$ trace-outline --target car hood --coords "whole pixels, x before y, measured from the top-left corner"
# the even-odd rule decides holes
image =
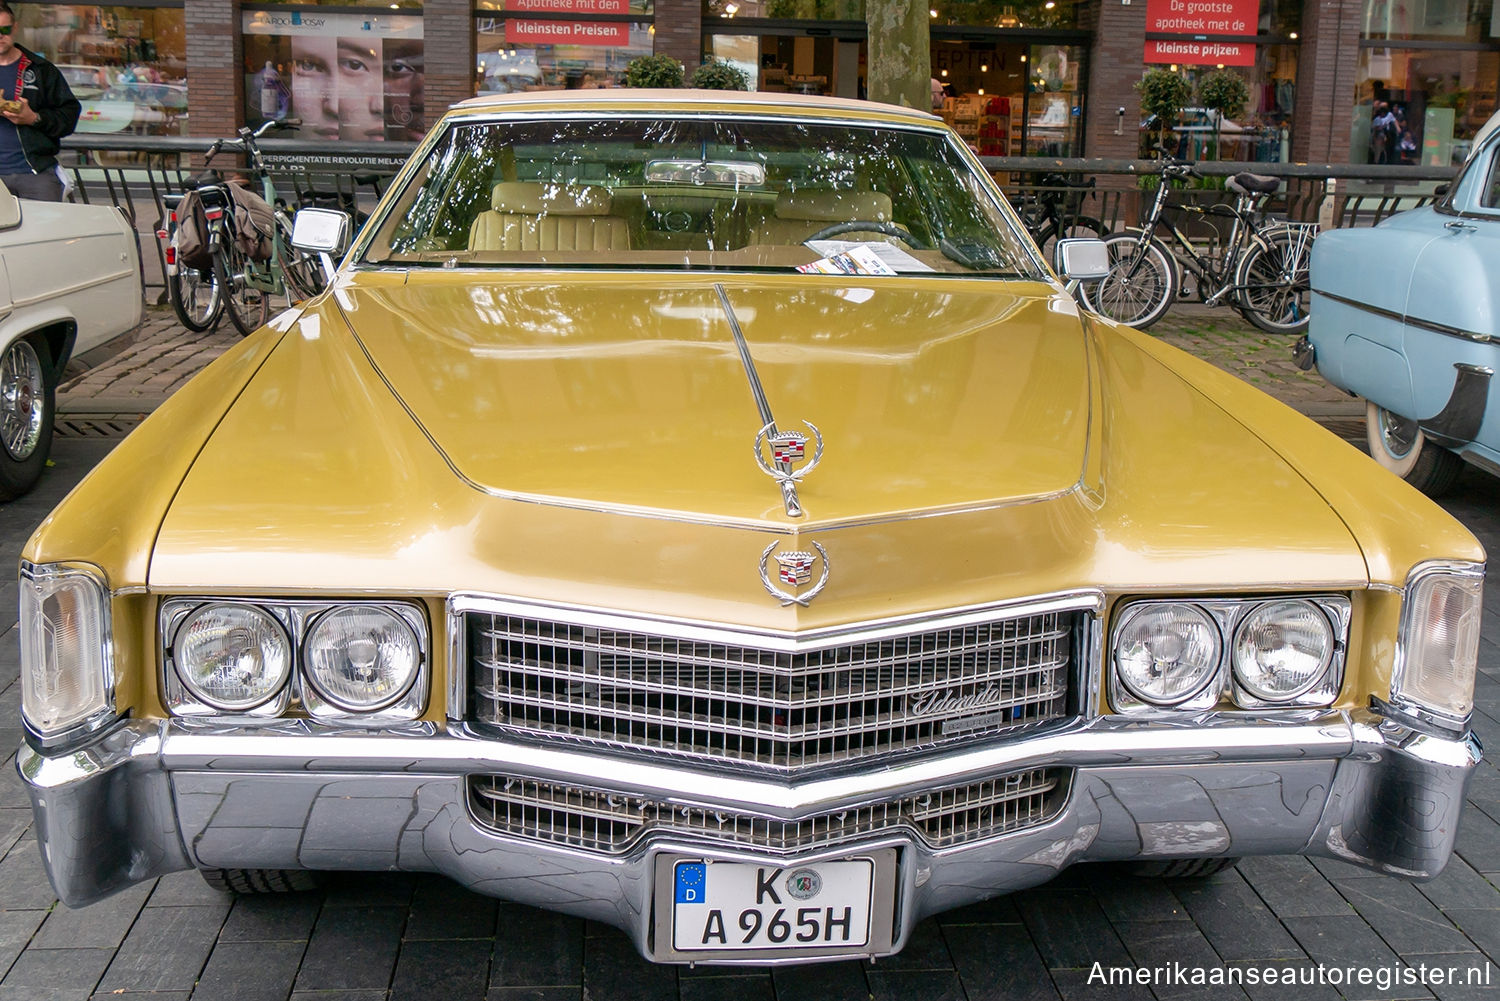
[[[152,584],[174,590],[231,581],[244,590],[473,589],[652,611],[666,599],[689,616],[787,624],[775,615],[849,620],[1079,585],[1148,587],[1166,577],[1191,586],[1363,581],[1361,554],[1337,516],[1290,466],[1207,398],[1110,327],[1097,326],[1042,283],[883,279],[858,286],[836,278],[643,281],[639,276],[495,278],[424,273],[355,275],[297,319],[199,455],[164,522],[151,566]],[[788,516],[778,486],[754,460],[762,418],[729,318],[731,311],[778,427],[820,434],[824,454],[797,487],[804,515]],[[842,581],[839,599],[777,613],[761,578],[773,547],[821,552]]]

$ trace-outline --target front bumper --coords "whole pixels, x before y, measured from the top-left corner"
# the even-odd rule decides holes
[[[627,853],[614,856],[497,835],[479,825],[467,809],[467,775],[494,774],[581,785],[736,813],[789,820],[906,796],[945,786],[1047,765],[1072,769],[1071,789],[1060,813],[1039,826],[940,851],[901,831],[794,855],[797,863],[836,858],[880,847],[896,848],[895,913],[888,952],[900,949],[917,920],[933,913],[1045,882],[1074,862],[1274,854],[1323,855],[1413,879],[1437,876],[1452,851],[1467,783],[1481,753],[1474,735],[1445,739],[1366,711],[1254,717],[1205,714],[1182,721],[1100,717],[1063,730],[873,770],[792,782],[700,771],[680,764],[601,755],[573,746],[537,746],[418,723],[398,731],[352,731],[294,721],[228,728],[183,721],[127,721],[87,746],[51,756],[24,744],[17,763],[32,798],[45,865],[60,898],[75,907],[162,873],[193,867],[428,871],[442,873],[479,892],[601,921],[624,929],[648,958],[664,958],[653,939],[653,890],[659,855],[788,864],[789,858],[673,831],[648,836]]]

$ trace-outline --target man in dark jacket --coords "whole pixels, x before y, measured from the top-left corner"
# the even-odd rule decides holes
[[[8,3],[0,0],[0,181],[18,197],[61,202],[64,188],[56,169],[60,140],[74,131],[82,108],[60,71],[46,59],[18,44],[15,37],[15,15]]]

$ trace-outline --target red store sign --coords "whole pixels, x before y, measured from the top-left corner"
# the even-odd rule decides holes
[[[508,19],[505,23],[505,42],[512,44],[555,44],[609,46],[626,46],[629,41],[629,25],[625,23],[592,22]]]
[[[1257,33],[1260,0],[1147,0],[1147,32],[1198,35],[1253,35]]]

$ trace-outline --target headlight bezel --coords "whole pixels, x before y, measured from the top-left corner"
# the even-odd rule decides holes
[[[1448,733],[1457,733],[1466,728],[1473,713],[1474,687],[1477,682],[1477,649],[1480,624],[1475,625],[1476,644],[1475,663],[1468,698],[1468,710],[1460,716],[1409,693],[1406,688],[1413,685],[1412,647],[1422,603],[1418,601],[1419,589],[1437,577],[1452,577],[1477,587],[1477,615],[1482,619],[1485,564],[1465,561],[1435,560],[1416,564],[1408,574],[1402,590],[1401,609],[1390,684],[1390,707],[1420,723],[1436,727]]]
[[[112,615],[113,594],[105,571],[96,565],[79,561],[63,561],[37,565],[22,559],[18,573],[21,656],[20,673],[21,719],[24,730],[38,747],[49,749],[74,743],[110,726],[119,719],[116,703],[116,672]],[[27,708],[27,692],[34,680],[29,673],[38,667],[32,659],[40,652],[30,649],[27,637],[29,587],[58,583],[78,579],[92,590],[97,604],[99,640],[98,661],[90,666],[97,670],[98,691],[92,705],[59,726],[45,726],[37,722]]]
[[[426,702],[422,679],[430,659],[425,634],[425,619],[411,606],[378,602],[340,602],[308,617],[298,650],[298,662],[302,701],[311,716],[322,719],[357,720],[409,720],[419,717]],[[322,621],[339,611],[346,608],[374,609],[390,613],[410,630],[416,640],[418,655],[418,664],[416,670],[403,688],[394,697],[366,709],[344,704],[323,690],[310,667],[308,651],[313,632]]]
[[[377,727],[420,719],[427,708],[431,686],[432,663],[431,636],[426,609],[419,602],[390,599],[305,599],[194,595],[168,598],[161,604],[158,617],[159,682],[164,705],[172,716],[261,722],[275,718],[291,718],[298,707],[312,720]],[[292,674],[274,700],[244,711],[217,709],[196,699],[178,676],[175,660],[176,643],[185,619],[197,608],[220,603],[250,605],[274,617],[287,633],[292,651]],[[308,680],[304,651],[311,624],[322,615],[344,607],[377,608],[396,614],[416,635],[420,662],[416,674],[399,699],[377,710],[351,711],[326,700]]]
[[[1281,593],[1222,598],[1184,595],[1139,597],[1120,603],[1113,611],[1105,652],[1106,689],[1111,709],[1120,714],[1177,716],[1185,712],[1207,712],[1228,703],[1230,708],[1244,711],[1322,708],[1332,706],[1343,686],[1353,602],[1344,594],[1318,592],[1310,594]],[[1190,605],[1206,612],[1219,631],[1219,664],[1211,680],[1189,698],[1170,706],[1137,698],[1122,681],[1115,660],[1122,626],[1144,607],[1161,605]],[[1260,607],[1285,601],[1306,602],[1318,610],[1330,624],[1333,634],[1333,650],[1318,680],[1299,694],[1277,701],[1260,698],[1241,684],[1234,668],[1234,645],[1240,626]]]

